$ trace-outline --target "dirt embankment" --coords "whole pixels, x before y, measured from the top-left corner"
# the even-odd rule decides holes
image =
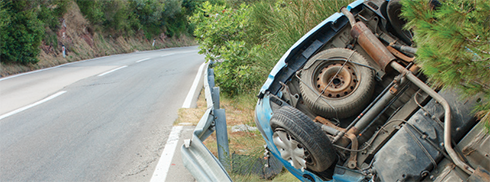
[[[143,34],[138,34],[135,36],[104,36],[99,32],[95,31],[92,25],[83,17],[77,4],[72,1],[69,6],[67,12],[60,20],[61,27],[56,33],[59,44],[55,47],[51,46],[44,43],[40,46],[41,52],[38,57],[40,61],[36,64],[25,65],[11,64],[7,64],[1,63],[0,70],[1,78],[10,75],[54,66],[70,62],[88,59],[115,54],[132,52],[144,50],[162,49],[163,48],[196,45],[192,37],[182,36],[169,38],[163,34],[156,38],[154,46],[152,46],[153,42],[145,38]],[[63,58],[62,49],[63,44],[65,47],[66,56]]]

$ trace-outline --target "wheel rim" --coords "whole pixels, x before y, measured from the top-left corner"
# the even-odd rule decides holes
[[[281,129],[276,129],[276,130],[273,135],[273,141],[280,153],[282,158],[287,161],[294,167],[297,169],[305,170],[307,161],[308,155],[306,154],[308,154],[305,148],[285,131]]]
[[[324,65],[323,68],[319,69],[314,76],[316,79],[316,88],[319,93],[323,93],[324,96],[330,98],[341,98],[345,97],[349,95],[355,91],[359,84],[359,75],[351,63],[347,63],[343,66],[343,62],[336,61],[332,61]]]

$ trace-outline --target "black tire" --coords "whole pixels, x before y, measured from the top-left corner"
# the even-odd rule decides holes
[[[373,94],[375,81],[373,71],[369,68],[357,64],[369,65],[366,59],[358,53],[352,50],[340,48],[332,48],[318,53],[307,62],[301,74],[301,78],[300,89],[304,100],[307,106],[316,114],[328,118],[338,118],[340,119],[349,117],[359,113],[369,102]],[[347,59],[352,62],[347,62],[339,60],[331,60],[336,58]],[[341,70],[339,74],[335,76],[339,69]],[[327,89],[324,88],[328,85]]]
[[[387,8],[387,13],[389,21],[393,28],[393,29],[400,39],[406,43],[406,44],[411,45],[412,36],[411,35],[410,31],[406,30],[403,30],[404,25],[405,27],[406,21],[402,19],[399,17],[401,12],[402,5],[399,0],[392,0],[388,3]]]
[[[304,150],[304,158],[306,166],[306,169],[316,172],[323,172],[336,163],[337,157],[335,150],[331,142],[325,133],[322,132],[320,127],[316,125],[313,121],[300,111],[293,107],[289,106],[284,106],[275,112],[270,121],[271,127],[274,133],[273,137],[273,141],[280,152],[287,152],[281,144],[276,143],[279,137],[277,133],[287,133],[287,138],[294,142],[289,142],[295,144],[298,143],[296,147]],[[284,158],[284,153],[280,153],[282,158],[288,161],[293,160],[290,158]],[[290,141],[281,141],[279,142],[288,142]],[[333,166],[330,170],[334,170]]]

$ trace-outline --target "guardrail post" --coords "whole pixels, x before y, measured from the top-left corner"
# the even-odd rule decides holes
[[[204,81],[205,95],[208,108],[196,127],[191,140],[186,140],[181,149],[184,165],[193,176],[200,181],[214,181],[233,182],[226,170],[230,171],[231,167],[229,152],[228,138],[225,113],[225,109],[219,109],[219,88],[214,88],[214,69],[207,69],[212,62],[208,65],[206,65],[206,72]],[[218,148],[218,158],[213,155],[206,147],[203,142],[206,138],[214,132],[215,130]]]
[[[220,109],[220,88],[218,87],[213,87],[212,92],[211,96],[212,95],[214,109]]]
[[[225,169],[230,169],[229,158],[229,147],[228,143],[227,126],[226,121],[225,110],[223,109],[215,109],[214,111],[215,121],[217,145],[218,153],[218,159]]]
[[[209,69],[208,72],[208,79],[209,87],[212,88],[215,86],[215,81],[214,77],[215,78],[214,74],[214,70],[213,69]]]

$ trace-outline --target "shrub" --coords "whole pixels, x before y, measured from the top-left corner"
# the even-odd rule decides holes
[[[79,6],[80,10],[85,17],[93,24],[101,24],[105,19],[104,14],[102,8],[104,7],[103,5],[103,1],[97,0],[76,0],[77,5]]]
[[[216,69],[216,81],[225,93],[232,95],[250,90],[254,86],[258,68],[254,63],[251,52],[253,45],[248,45],[245,40],[250,36],[246,32],[250,25],[250,10],[248,6],[243,3],[238,9],[226,8],[226,6],[214,5],[208,2],[205,2],[201,11],[199,11],[190,18],[191,22],[195,24],[196,28],[194,32],[198,42],[201,54],[206,54],[206,61],[212,61],[219,60]]]
[[[417,61],[422,67],[423,72],[427,75],[435,86],[441,86],[445,88],[460,88],[464,99],[478,94],[483,97],[474,111],[480,111],[481,116],[487,116],[484,118],[490,125],[490,10],[490,5],[488,0],[476,0],[444,1],[435,10],[427,1],[419,0],[412,1],[402,1],[403,4],[402,15],[408,20],[407,27],[413,29],[415,35],[414,40],[418,47],[417,55],[418,57]]]
[[[44,35],[44,24],[37,17],[37,11],[33,11],[32,8],[37,6],[36,2],[27,0],[6,0],[1,8],[4,11],[2,16],[10,17],[9,21],[4,22],[5,24],[0,31],[1,46],[0,49],[1,53],[0,58],[3,62],[10,62],[23,64],[36,63],[38,62],[37,56],[40,52],[39,46]]]
[[[298,40],[311,29],[319,23],[331,15],[339,10],[342,6],[346,6],[351,0],[324,0],[320,1],[314,0],[306,0],[302,1],[261,1],[254,4],[251,13],[254,24],[251,25],[255,31],[255,34],[261,35],[253,41],[260,44],[261,44],[262,49],[257,53],[261,61],[262,67],[266,68],[270,70],[281,56]]]

